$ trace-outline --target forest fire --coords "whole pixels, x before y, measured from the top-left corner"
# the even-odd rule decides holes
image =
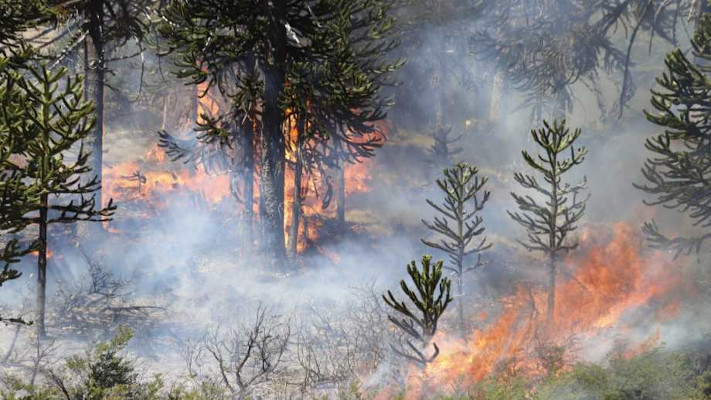
[[[106,202],[110,197],[119,202],[145,200],[159,205],[161,197],[171,192],[182,191],[201,193],[208,202],[213,205],[218,203],[230,195],[229,190],[229,180],[226,174],[214,176],[209,175],[201,168],[191,171],[186,168],[173,172],[158,170],[154,167],[144,172],[138,162],[130,161],[118,165],[109,167],[104,169],[103,183],[104,189],[102,194]]]
[[[317,244],[325,219],[336,219],[336,208],[332,199],[336,190],[342,190],[346,198],[357,193],[364,193],[370,190],[368,186],[371,177],[372,159],[366,158],[355,164],[346,163],[343,167],[344,171],[343,188],[337,187],[338,183],[334,184],[336,171],[317,168],[307,168],[302,165],[303,160],[297,161],[297,149],[299,145],[297,123],[296,117],[287,110],[287,119],[286,123],[289,132],[285,156],[289,166],[285,171],[285,189],[284,214],[286,242],[287,246],[290,240],[295,198],[296,169],[298,164],[301,168],[299,180],[300,186],[299,191],[301,198],[297,207],[300,208],[300,221],[297,233],[296,244],[297,253],[303,253],[311,245],[315,244],[319,252],[327,256],[331,261],[335,262],[339,259],[336,254],[322,248]],[[310,143],[302,143],[302,147],[312,144],[317,140],[312,138]]]
[[[463,378],[469,382],[481,380],[503,363],[512,362],[528,373],[536,373],[532,354],[536,346],[546,342],[555,345],[563,345],[573,339],[584,339],[585,343],[598,343],[597,339],[608,335],[616,328],[623,332],[627,327],[624,316],[645,307],[655,307],[655,302],[661,302],[660,315],[669,318],[679,312],[679,304],[672,292],[681,285],[681,279],[670,272],[668,256],[659,252],[643,253],[639,238],[629,224],[619,223],[614,228],[614,235],[608,243],[600,244],[601,239],[592,234],[582,243],[579,252],[584,256],[572,256],[567,259],[567,274],[561,274],[556,292],[556,313],[552,333],[547,340],[544,331],[546,294],[544,290],[520,285],[512,296],[500,300],[503,310],[483,329],[472,332],[467,346],[440,331],[433,341],[440,343],[443,351],[433,364],[429,365],[423,375],[417,371],[411,382],[421,381],[454,384]],[[639,346],[652,346],[648,343],[658,341],[659,331]]]
[[[166,154],[165,149],[154,144],[140,158],[105,167],[103,171],[103,202],[112,199],[116,202],[144,202],[160,209],[165,207],[165,200],[172,194],[194,194],[204,199],[211,209],[232,196],[230,185],[230,172],[226,171],[218,174],[208,174],[201,165],[195,166],[172,162]],[[336,218],[336,210],[333,191],[342,189],[330,183],[336,181],[335,172],[313,168],[304,168],[302,172],[300,193],[302,197],[300,221],[297,236],[297,252],[302,253],[310,247],[314,247],[334,262],[338,261],[338,255],[322,248],[318,244],[320,233],[326,220]],[[295,175],[294,168],[296,161],[295,153],[297,133],[295,119],[287,121],[289,127],[289,142],[286,148],[285,190],[284,205],[285,236],[288,244],[292,219]],[[358,163],[345,165],[343,192],[347,198],[355,194],[369,191],[368,184],[371,178],[372,161],[367,158]],[[208,95],[198,99],[199,112],[209,115],[218,115],[220,108],[219,102]],[[255,176],[253,210],[258,220],[259,189],[258,178]]]
[[[669,399],[709,400],[711,390],[711,158],[711,61],[711,0],[584,1],[351,1],[118,0],[65,2],[0,0],[0,264],[0,377],[2,398],[111,398],[173,400],[264,399],[385,399],[532,400]]]

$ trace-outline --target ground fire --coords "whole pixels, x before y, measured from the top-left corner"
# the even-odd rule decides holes
[[[227,0],[0,0],[0,397],[10,399],[244,400],[248,399],[699,400],[711,399],[711,136],[711,2],[690,0],[498,0],[399,1],[375,0],[239,1]]]

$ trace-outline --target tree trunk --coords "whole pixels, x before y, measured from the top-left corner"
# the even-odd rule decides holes
[[[260,219],[262,223],[264,245],[265,251],[273,257],[273,261],[282,261],[285,255],[284,240],[284,169],[285,165],[284,142],[282,131],[282,118],[278,104],[279,95],[283,87],[284,72],[272,69],[267,74],[266,91],[264,113],[264,128],[261,139],[260,182],[260,196],[264,204],[264,214]]]
[[[458,303],[458,315],[460,334],[465,343],[467,338],[467,332],[464,315],[464,307],[463,298],[464,294],[463,289],[463,276],[460,274],[457,275]]]
[[[561,121],[565,119],[567,114],[568,108],[568,104],[569,99],[567,98],[565,78],[561,78],[560,82],[556,85],[555,94],[555,102],[554,106],[553,115],[554,120]]]
[[[39,338],[46,338],[45,317],[46,297],[47,249],[48,194],[43,194],[40,199],[41,203],[39,214],[39,237],[38,260],[37,302],[36,306],[37,308],[37,333]]]
[[[337,220],[338,226],[342,229],[344,229],[346,225],[345,216],[345,203],[346,199],[345,192],[345,174],[346,162],[343,160],[339,160],[339,167],[337,171],[337,185],[338,189],[337,200]]]
[[[546,322],[546,326],[547,334],[551,335],[552,331],[553,325],[555,321],[554,315],[555,311],[555,294],[556,286],[555,288],[556,278],[556,260],[555,253],[552,253],[549,260],[548,273],[548,294],[547,301]]]
[[[244,151],[244,187],[243,191],[244,195],[245,228],[244,232],[247,249],[251,250],[253,246],[253,239],[254,199],[254,159],[253,138],[256,133],[254,123],[243,132],[242,143]]]
[[[87,86],[90,92],[89,99],[93,100],[95,107],[96,123],[94,128],[87,138],[86,143],[91,152],[89,163],[93,174],[96,174],[101,180],[102,176],[104,121],[104,90],[105,68],[105,53],[103,33],[103,5],[101,0],[92,0],[88,8],[89,32],[87,39],[90,43],[86,47],[86,56],[89,66],[87,77]],[[102,209],[102,191],[100,187],[96,192],[96,209]]]
[[[295,162],[294,179],[293,196],[291,222],[288,245],[288,251],[290,256],[296,258],[298,247],[298,240],[299,224],[301,213],[301,195],[302,173],[303,166],[302,153],[302,149],[305,132],[305,117],[301,116],[297,124],[297,135],[295,153]]]
[[[502,111],[506,97],[507,91],[505,77],[505,72],[501,70],[496,72],[493,81],[492,88],[489,111],[489,123],[496,125],[501,121]]]
[[[286,29],[283,22],[286,12],[286,0],[272,2],[272,19],[277,22],[270,27],[271,33],[271,47],[265,71],[263,119],[263,127],[261,141],[260,168],[260,197],[264,204],[263,215],[259,216],[262,227],[265,254],[269,255],[274,268],[285,260],[284,215],[284,178],[285,156],[285,142],[282,128],[284,116],[279,104],[280,98],[284,91],[285,77],[284,64],[286,60]]]

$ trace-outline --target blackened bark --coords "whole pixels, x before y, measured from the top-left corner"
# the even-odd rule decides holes
[[[254,204],[254,158],[253,139],[256,134],[256,126],[253,121],[249,127],[245,128],[242,135],[243,161],[243,167],[244,175],[243,179],[244,207],[244,229],[245,240],[247,244],[247,249],[251,250],[253,243],[253,224],[254,214],[253,210]]]
[[[284,116],[279,103],[284,90],[285,79],[286,45],[287,38],[284,23],[286,15],[286,0],[268,2],[264,1],[264,6],[272,22],[270,29],[270,42],[271,51],[265,62],[264,71],[265,76],[263,118],[263,127],[261,139],[260,170],[260,197],[264,204],[263,213],[260,218],[264,251],[269,255],[275,267],[285,261],[284,208],[284,189],[285,143],[282,128]]]
[[[342,160],[339,163],[339,167],[337,173],[337,185],[338,189],[337,202],[337,219],[338,225],[341,229],[345,229],[345,203],[346,199],[345,192],[345,174],[346,162]]]
[[[302,149],[305,132],[305,117],[300,117],[297,123],[297,136],[295,152],[295,163],[294,178],[293,197],[291,221],[288,244],[288,252],[291,257],[295,257],[297,253],[299,223],[301,215],[301,195],[302,173],[303,166],[302,153]]]
[[[105,48],[103,26],[103,0],[92,0],[87,7],[89,34],[87,40],[91,41],[86,47],[89,67],[87,77],[87,85],[91,94],[90,98],[95,104],[96,125],[85,142],[91,151],[89,164],[93,173],[102,178],[104,124],[104,91],[105,69]],[[102,209],[102,191],[100,187],[96,194],[96,209]]]

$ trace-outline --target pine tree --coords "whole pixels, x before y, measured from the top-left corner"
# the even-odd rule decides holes
[[[660,205],[666,208],[675,209],[689,217],[702,231],[698,235],[670,237],[662,233],[654,220],[645,224],[644,230],[653,246],[675,250],[677,255],[700,250],[705,242],[711,237],[711,208],[710,204],[711,194],[711,137],[709,133],[710,113],[706,104],[711,97],[711,68],[708,63],[711,59],[711,15],[705,13],[701,16],[692,40],[692,54],[696,61],[690,61],[681,49],[676,49],[667,55],[665,62],[668,71],[656,80],[661,89],[653,89],[651,101],[654,111],[645,111],[648,120],[654,124],[664,128],[664,132],[646,140],[645,146],[653,155],[646,161],[642,170],[647,183],[634,185],[654,198],[644,203],[653,206]]]
[[[445,268],[456,276],[457,287],[459,328],[461,336],[465,339],[468,331],[465,323],[463,299],[464,293],[464,275],[483,265],[481,258],[481,253],[490,248],[491,244],[486,244],[486,237],[479,240],[484,231],[483,220],[479,213],[484,207],[490,196],[488,191],[481,192],[488,179],[479,177],[477,168],[465,163],[460,163],[455,166],[443,170],[444,178],[436,181],[438,186],[444,194],[444,202],[439,205],[428,199],[427,203],[440,215],[435,217],[433,222],[422,221],[426,227],[439,236],[437,241],[421,239],[424,244],[447,254],[449,258],[449,263]],[[476,260],[472,263],[469,256],[476,256]]]
[[[66,159],[67,152],[81,142],[91,131],[95,122],[93,104],[83,101],[83,78],[68,76],[66,67],[51,72],[45,65],[28,68],[30,75],[18,80],[20,92],[15,100],[21,108],[20,123],[10,126],[10,131],[28,140],[22,153],[25,165],[21,169],[21,173],[30,184],[38,189],[40,195],[38,207],[25,217],[27,222],[37,225],[39,229],[38,248],[37,327],[39,336],[46,336],[45,319],[48,225],[58,223],[72,223],[78,221],[107,221],[115,208],[110,200],[105,209],[96,207],[96,193],[101,184],[97,176],[87,182],[81,182],[81,175],[92,173],[89,163],[89,155],[81,144],[77,157],[72,160]]]
[[[583,162],[587,150],[583,147],[575,148],[574,144],[581,134],[580,128],[572,131],[566,126],[565,120],[559,123],[555,120],[552,125],[543,120],[544,128],[530,131],[533,139],[542,152],[534,156],[526,151],[522,151],[523,158],[527,165],[544,177],[542,183],[534,176],[516,172],[514,178],[522,187],[535,193],[538,199],[531,196],[511,193],[521,213],[508,211],[511,218],[527,230],[527,240],[519,241],[527,250],[543,252],[547,258],[548,288],[546,327],[551,328],[554,320],[555,304],[555,283],[560,252],[567,252],[577,247],[577,242],[568,238],[584,215],[586,199],[578,198],[586,185],[585,180],[575,185],[563,182],[562,177],[575,166]],[[569,156],[564,155],[569,151]]]
[[[400,286],[403,292],[414,306],[414,310],[406,302],[397,300],[391,291],[387,290],[387,295],[383,295],[384,302],[398,314],[388,316],[389,320],[398,328],[405,337],[401,339],[397,346],[393,345],[393,351],[400,356],[423,365],[432,362],[439,355],[439,348],[436,343],[432,343],[434,350],[430,356],[426,354],[429,345],[437,330],[440,318],[452,300],[450,295],[451,285],[449,278],[442,277],[443,269],[443,261],[432,262],[432,257],[426,254],[422,258],[422,270],[418,269],[415,260],[406,267],[415,289],[411,289],[404,280],[400,280]]]

